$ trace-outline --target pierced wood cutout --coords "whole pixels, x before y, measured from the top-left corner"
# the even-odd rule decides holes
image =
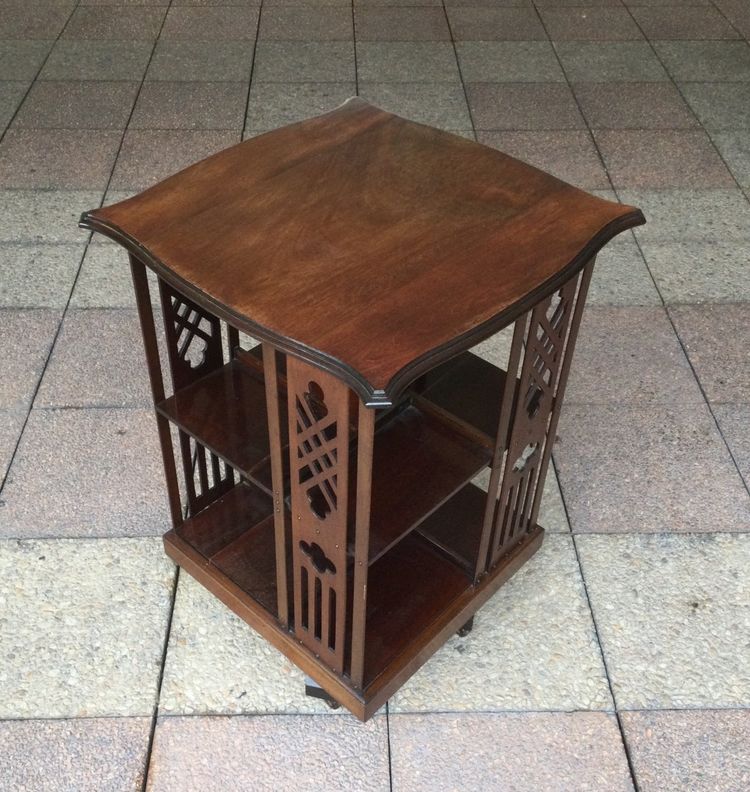
[[[223,364],[221,324],[218,318],[210,314],[183,295],[177,292],[164,281],[160,279],[160,291],[172,380],[175,390],[186,386]]]
[[[214,370],[220,368],[224,364],[220,320],[200,307],[160,279],[159,284],[169,363],[174,391],[187,386]],[[234,471],[214,454],[183,431],[178,430],[188,513],[192,516],[216,500],[234,486],[236,479]]]
[[[292,521],[292,544],[294,579],[294,632],[300,640],[339,673],[343,672],[346,605],[347,498],[349,443],[349,391],[345,385],[331,376],[294,358],[287,359]]]
[[[520,342],[519,334],[523,334],[523,351],[520,379],[517,390],[518,396],[510,422],[511,428],[507,451],[501,462],[503,466],[499,497],[495,509],[489,566],[494,566],[533,526],[536,515],[535,505],[538,501],[543,483],[543,472],[548,457],[549,429],[552,415],[559,407],[558,385],[564,361],[572,352],[572,344],[567,342],[576,300],[579,278],[575,276],[516,323],[514,345]],[[518,372],[514,370],[508,374],[515,378]]]

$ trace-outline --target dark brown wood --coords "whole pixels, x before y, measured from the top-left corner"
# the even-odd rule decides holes
[[[595,253],[615,233],[643,221],[640,211],[597,199],[496,151],[402,119],[356,100],[327,115],[259,137],[214,156],[127,201],[84,215],[83,224],[107,234],[128,247],[162,447],[174,527],[164,538],[168,554],[293,661],[332,698],[367,719],[452,635],[469,625],[476,611],[539,547],[544,531],[535,523]],[[507,373],[468,351],[471,344],[516,321]],[[163,351],[157,341],[144,264],[158,273],[165,331]],[[487,494],[470,481],[489,464],[491,471]],[[262,339],[262,347],[240,348],[240,330]],[[178,435],[183,477],[178,478],[171,431]],[[166,398],[162,364],[168,361],[173,390]]]
[[[349,484],[349,390],[343,383],[322,370],[313,368],[300,360],[290,358],[287,362],[291,507],[292,515],[292,548],[294,600],[294,634],[310,649],[335,670],[342,674],[344,665],[347,604],[347,543]]]
[[[129,257],[130,265],[149,376],[150,384],[154,405],[164,400],[165,393],[149,287],[145,266],[132,253]],[[183,520],[172,440],[168,421],[156,410],[156,421],[164,467],[171,518],[174,527],[179,526]]]
[[[232,361],[223,367],[176,392],[169,398],[157,404],[158,411],[185,432],[195,438],[247,478],[253,479],[272,494],[270,478],[270,447],[266,406],[266,389],[263,379],[237,361]],[[281,443],[287,444],[286,422],[282,426]]]
[[[360,689],[363,685],[366,642],[367,610],[367,594],[369,562],[371,501],[372,491],[372,464],[374,440],[375,411],[360,404],[358,411],[356,498],[355,511],[356,515],[354,547],[354,561],[352,605],[351,658],[350,676],[355,687]]]
[[[80,224],[110,236],[147,260],[150,266],[191,299],[253,336],[335,373],[372,405],[392,404],[415,377],[508,324],[574,274],[613,235],[645,221],[638,209],[599,199],[489,147],[409,121],[355,99],[328,114],[251,139],[218,153],[126,201],[85,213]]]
[[[405,535],[449,498],[488,464],[492,455],[489,450],[430,413],[426,413],[411,404],[376,432],[372,464],[372,501],[370,527],[370,563],[374,563]]]
[[[483,517],[488,494],[472,484],[467,484],[442,506],[419,525],[417,531],[462,568],[473,578],[482,535]]]
[[[205,557],[209,560],[251,527],[267,520],[273,513],[273,502],[269,495],[248,483],[241,483],[234,487],[219,499],[196,515],[186,520],[178,531],[179,535]]]
[[[273,347],[267,344],[263,348],[263,365],[265,376],[266,407],[268,418],[268,434],[270,446],[270,459],[272,478],[272,490],[274,518],[276,573],[278,584],[278,601],[277,605],[279,621],[284,625],[289,624],[289,610],[287,592],[287,529],[284,511],[284,470],[281,443],[282,438],[278,399],[277,354]]]

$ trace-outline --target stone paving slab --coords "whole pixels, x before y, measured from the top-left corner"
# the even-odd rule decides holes
[[[701,404],[703,399],[687,359],[666,313],[662,307],[604,307],[592,306],[584,313],[575,350],[565,399],[567,405],[582,403],[589,405],[612,404]]]
[[[567,792],[587,790],[606,790],[610,792],[633,790],[626,758],[616,720],[609,714],[585,712],[581,713],[466,714],[392,715],[389,720],[394,792],[436,792],[473,789],[502,792]]]
[[[718,421],[720,429],[737,464],[740,472],[745,481],[746,486],[750,487],[750,433],[748,429],[750,425],[750,404],[720,404],[713,407],[714,414]]]
[[[603,249],[597,256],[587,298],[587,305],[618,305],[655,306],[661,304],[661,299],[641,253],[631,235],[622,235]]]
[[[563,405],[554,455],[573,533],[684,532],[750,531],[750,499],[713,419],[705,405],[682,406],[678,409],[664,406],[642,407],[626,405],[595,406]]]
[[[86,238],[86,234],[76,225],[82,212],[99,206],[103,194],[103,190],[29,190],[9,189],[0,191],[0,242],[26,242],[47,243],[70,242],[77,243]]]
[[[660,534],[623,536],[577,536],[576,541],[617,705],[621,709],[746,707],[750,695],[750,645],[745,639],[750,630],[750,536],[717,534],[682,536]]]
[[[333,712],[320,700],[306,696],[304,692],[304,674],[280,653],[185,572],[180,572],[180,576],[169,640],[159,706],[164,715],[288,713],[329,714]]]
[[[692,792],[741,791],[750,788],[750,710],[734,710],[625,712],[621,716],[624,732],[639,788],[645,792],[672,792],[679,789]]]
[[[2,494],[3,503],[0,536],[16,538],[70,536],[104,537],[125,536],[160,536],[171,527],[156,426],[151,409],[34,409],[31,413]]]
[[[15,409],[27,406],[31,400],[43,370],[59,324],[61,311],[49,309],[35,309],[19,310],[1,309],[0,314],[0,346],[3,350],[3,375],[0,379],[0,408]]]
[[[476,615],[472,632],[464,638],[453,636],[391,699],[390,712],[396,712],[609,709],[613,706],[571,538],[549,534],[538,552]]]
[[[40,388],[36,405],[45,407],[66,406],[151,406],[151,397],[138,317],[136,310],[92,309],[68,311]],[[158,332],[163,332],[158,321]]]
[[[148,792],[173,792],[177,790],[211,792],[277,792],[281,789],[298,790],[305,788],[345,792],[386,792],[390,790],[388,759],[388,736],[385,716],[378,716],[364,725],[351,718],[333,718],[310,716],[264,716],[260,717],[165,717],[158,720],[149,772]]]
[[[13,308],[49,307],[62,309],[66,305],[85,247],[85,240],[79,240],[78,244],[52,245],[43,245],[12,243],[0,243],[0,260],[4,263],[0,269],[0,307]]]
[[[640,241],[682,241],[721,242],[729,240],[746,242],[750,240],[750,204],[739,189],[713,190],[674,189],[652,190],[627,190],[618,190],[619,198],[625,203],[640,207],[648,220],[646,224],[635,229],[634,233]]]
[[[0,482],[5,476],[26,418],[26,410],[22,409],[16,410],[10,410],[2,409],[0,412]]]
[[[57,540],[0,540],[0,604],[4,622],[4,637],[0,649],[0,719],[84,717],[102,715],[150,715],[154,709],[175,571],[157,539]]]
[[[79,718],[71,720],[20,720],[0,722],[0,742],[3,746],[3,769],[0,775],[0,789],[18,792],[25,790],[36,792],[134,792],[141,789],[144,780],[147,749],[151,725],[151,718],[136,717],[132,718]]]
[[[748,349],[748,340],[750,336],[750,304],[737,303],[730,305],[678,306],[670,308],[670,314],[701,384],[710,402],[750,402],[750,355]]]
[[[93,243],[88,246],[71,298],[71,308],[135,308],[135,298],[128,256],[127,252],[119,245]],[[155,275],[147,269],[152,304],[158,308],[160,304],[159,293]]]
[[[750,248],[746,243],[717,241],[712,243],[676,242],[645,242],[640,246],[661,294],[667,304],[687,304],[750,301]]]

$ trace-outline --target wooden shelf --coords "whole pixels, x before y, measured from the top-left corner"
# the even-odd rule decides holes
[[[488,448],[467,437],[442,419],[410,405],[391,418],[375,435],[372,476],[372,501],[369,560],[372,565],[396,543],[439,507],[476,475],[490,461],[491,453]]]
[[[418,527],[417,532],[428,540],[444,554],[472,575],[474,574],[487,497],[487,493],[470,483],[466,485],[422,523]]]
[[[210,566],[223,574],[271,613],[277,615],[277,594],[273,510],[271,498],[255,486],[241,482],[222,497],[190,519],[176,530],[177,535],[201,555]]]
[[[413,642],[419,641],[419,636],[456,600],[471,587],[469,579],[463,571],[433,548],[431,544],[417,533],[412,533],[370,568],[368,584],[365,677],[365,689]]]
[[[264,383],[261,376],[235,359],[226,365],[176,393],[155,406],[158,411],[200,442],[239,472],[242,476],[255,482],[267,492],[271,493],[270,466],[268,462],[270,451]],[[284,400],[280,398],[282,445],[287,443],[286,409]]]
[[[417,402],[422,403],[422,399],[434,406],[457,425],[490,447],[494,446],[498,426],[500,406],[506,376],[506,372],[470,352],[465,352],[427,373],[416,389],[419,395]]]

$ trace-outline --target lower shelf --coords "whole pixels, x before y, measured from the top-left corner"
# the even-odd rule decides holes
[[[320,664],[277,619],[277,598],[274,529],[269,497],[250,484],[239,484],[216,502],[165,536],[165,544],[171,557],[288,656],[360,718],[368,717],[459,627],[478,609],[489,596],[533,553],[541,540],[541,528],[532,534],[475,587],[469,572],[476,550],[484,496],[474,485],[467,485],[456,496],[369,568],[366,626],[364,690],[356,690],[346,676],[339,676]],[[291,548],[287,545],[287,559],[291,559]],[[288,566],[287,580],[293,580]]]

